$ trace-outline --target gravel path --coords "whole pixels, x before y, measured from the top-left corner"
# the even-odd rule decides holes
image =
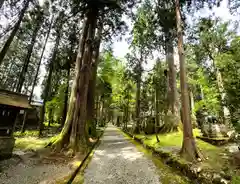
[[[3,172],[0,172],[0,183],[3,184],[50,184],[53,179],[64,176],[71,171],[68,165],[69,164],[57,163],[44,163],[40,162],[40,159],[26,156],[20,156],[22,157],[21,161],[14,158],[0,162],[0,166],[8,164],[7,168],[4,169]]]
[[[85,169],[84,178],[84,184],[160,184],[160,178],[157,173],[155,165],[152,161],[145,157],[143,153],[138,151],[134,144],[125,139],[123,135],[113,126],[109,125],[106,129],[104,134],[101,140],[100,146],[96,149],[93,157],[87,168]]]

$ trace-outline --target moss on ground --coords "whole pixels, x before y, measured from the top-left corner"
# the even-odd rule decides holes
[[[227,175],[228,174],[233,176],[237,175],[240,171],[235,169],[230,163],[226,156],[230,153],[227,153],[224,147],[219,146],[215,146],[209,143],[203,141],[199,139],[196,139],[197,145],[198,147],[201,151],[206,159],[201,163],[201,167],[206,170],[218,172],[225,171]],[[180,130],[179,132],[170,133],[166,134],[159,134],[158,136],[160,141],[158,144],[156,139],[156,135],[143,135],[141,134],[133,135],[137,138],[141,139],[145,145],[152,146],[156,148],[164,149],[168,150],[168,148],[174,147],[179,149],[180,150],[182,143],[183,138],[183,134]],[[194,129],[194,137],[199,136],[200,132],[198,129]],[[240,180],[239,177],[235,180],[239,183]],[[170,148],[169,151],[173,151]],[[225,159],[224,157],[225,154]]]
[[[69,176],[67,176],[63,178],[59,179],[55,181],[55,184],[66,184],[69,180],[71,176],[70,174]],[[83,176],[81,175],[77,175],[72,183],[73,184],[83,184],[84,180],[83,181]]]
[[[231,184],[240,184],[240,176],[234,176],[232,181]]]
[[[28,130],[23,133],[20,131],[18,131],[14,132],[14,136],[17,137],[31,136],[36,137],[38,136],[39,132],[38,130]]]
[[[29,137],[17,137],[15,143],[15,149],[20,149],[26,151],[35,151],[39,149],[44,148],[49,142],[51,138],[43,138],[33,137],[27,136]]]
[[[51,122],[50,127],[60,127],[62,125],[58,123],[52,123]],[[43,123],[45,127],[48,127],[48,122],[45,122]]]
[[[179,172],[176,171],[169,167],[165,164],[150,151],[142,146],[140,143],[138,143],[135,141],[129,136],[123,132],[122,133],[125,137],[127,139],[133,143],[137,148],[138,150],[142,152],[149,158],[150,158],[158,169],[158,173],[162,184],[188,184],[192,183],[188,180],[188,178],[184,176]],[[148,139],[144,140],[147,141],[151,141]],[[142,137],[140,138],[144,138],[140,135],[137,135]]]
[[[38,130],[28,130],[23,133],[19,132],[21,131],[14,132],[14,136],[16,140],[15,143],[15,149],[18,149],[26,151],[32,150],[30,151],[35,151],[39,149],[44,148],[47,144],[51,142],[55,142],[57,139],[61,138],[60,135],[61,134],[54,135],[56,136],[46,137],[38,137]],[[97,133],[97,137],[100,136],[104,129],[100,128],[96,131]]]

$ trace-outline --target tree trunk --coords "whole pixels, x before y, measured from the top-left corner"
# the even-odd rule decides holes
[[[141,90],[141,86],[142,70],[142,50],[140,50],[140,63],[139,61],[137,68],[138,66],[137,80],[136,89],[137,87],[136,96],[136,116],[135,114],[136,122],[136,127],[134,131],[134,133],[140,133],[140,121],[141,123],[140,118],[140,100]]]
[[[157,85],[157,83],[155,83],[155,116],[156,126],[159,126],[160,125],[159,112],[159,89]]]
[[[67,72],[67,83],[66,88],[64,94],[64,104],[62,116],[61,123],[61,127],[63,127],[67,116],[68,99],[69,87],[70,73],[70,69],[71,69],[69,65]]]
[[[166,39],[165,48],[167,65],[168,65],[167,79],[166,84],[167,82],[167,90],[166,94],[167,104],[166,109],[164,109],[165,114],[164,119],[164,124],[161,130],[162,133],[166,133],[179,130],[178,129],[178,125],[180,121],[179,112],[178,102],[178,98],[176,80],[176,69],[174,63],[174,57],[173,40],[173,36],[171,32],[173,30],[165,30],[165,41]]]
[[[28,0],[24,1],[25,3],[25,4],[21,12],[20,13],[19,18],[14,27],[9,37],[3,47],[0,53],[0,65],[1,65],[6,54],[12,41],[13,41],[13,39],[15,36],[19,28],[24,16],[27,9],[29,5],[29,2],[32,0]]]
[[[169,82],[168,91],[168,102],[169,108],[173,115],[178,116],[179,116],[178,109],[177,93],[176,78],[176,69],[174,63],[174,51],[173,46],[172,35],[168,34],[167,35],[168,39],[168,43],[166,43],[166,58],[168,65],[169,72],[168,73],[168,84]]]
[[[176,0],[176,5],[175,3],[176,9],[176,22],[177,26],[178,44],[178,50],[180,65],[180,75],[181,95],[182,106],[183,124],[183,140],[181,152],[181,155],[185,158],[191,161],[195,160],[200,156],[197,148],[195,140],[193,136],[191,120],[190,116],[189,99],[186,71],[185,60],[184,55],[183,42],[182,23],[180,9],[180,5],[179,0]]]
[[[42,135],[43,125],[45,114],[45,108],[46,104],[50,89],[51,85],[51,81],[54,67],[54,64],[56,59],[58,48],[60,41],[61,35],[61,31],[63,22],[61,22],[59,28],[56,29],[58,29],[57,32],[56,42],[54,47],[52,57],[49,64],[49,70],[47,78],[46,83],[43,94],[43,105],[40,112],[39,127],[39,133],[40,137]]]
[[[103,125],[105,120],[104,115],[104,99],[101,99],[102,103],[101,102],[100,113],[100,123],[102,127]]]
[[[87,101],[87,125],[89,126],[89,130],[91,133],[91,135],[95,136],[96,134],[96,115],[94,110],[95,98],[95,93],[97,74],[97,70],[99,59],[99,52],[101,40],[102,29],[102,25],[101,24],[98,30],[98,34],[96,36],[96,42],[94,54],[93,59],[92,70],[92,74],[91,78],[89,82],[88,96]]]
[[[124,107],[124,115],[123,119],[124,123],[123,126],[124,130],[127,130],[127,124],[129,120],[129,102],[130,104],[129,95],[129,91],[128,90],[126,91],[127,95],[127,101]]]
[[[73,115],[76,122],[75,125],[77,125],[76,127],[72,126],[72,133],[70,137],[70,143],[75,151],[86,151],[86,149],[88,142],[87,137],[88,139],[88,135],[86,130],[87,112],[86,107],[87,109],[87,97],[89,85],[90,77],[92,61],[93,48],[93,44],[95,33],[97,17],[97,10],[93,9],[89,12],[90,25],[89,23],[89,25],[88,34],[85,46],[80,74],[79,77],[78,89],[77,96],[77,100],[75,108],[77,109],[77,113]]]
[[[97,98],[96,103],[96,123],[97,125],[99,121],[100,107],[100,102],[98,92],[96,95],[96,100]]]
[[[74,122],[74,112],[76,109],[76,107],[75,107],[77,99],[76,100],[77,95],[77,91],[79,82],[80,69],[81,69],[83,53],[84,51],[87,34],[88,29],[89,25],[89,21],[90,21],[88,17],[86,17],[84,21],[83,30],[82,36],[79,42],[79,46],[78,53],[76,60],[75,69],[76,72],[72,87],[71,91],[70,100],[69,104],[68,109],[66,120],[63,128],[58,139],[54,142],[53,143],[53,149],[55,149],[55,151],[59,151],[64,148],[64,147],[69,145],[70,138],[71,132],[72,127]],[[77,123],[76,121],[75,124]]]
[[[17,92],[21,93],[22,88],[24,83],[28,68],[33,49],[36,39],[39,28],[40,29],[42,21],[43,21],[43,15],[41,11],[39,9],[38,13],[37,22],[35,26],[35,29],[33,30],[32,39],[31,37],[31,42],[28,46],[27,54],[25,60],[24,59],[24,64],[19,77],[19,81],[17,87]]]
[[[221,73],[217,67],[215,67],[217,81],[218,89],[220,96],[220,103],[222,108],[221,108],[220,112],[220,116],[222,119],[222,123],[223,121],[226,125],[228,118],[229,120],[228,116],[230,113],[229,109],[228,109],[225,104],[224,106],[225,97],[226,99],[226,94],[223,84],[222,74]]]
[[[192,90],[190,90],[189,94],[190,92],[190,105],[191,113],[194,114],[194,98]]]
[[[53,109],[52,106],[49,110],[48,115],[48,127],[50,127],[53,122]]]
[[[140,101],[141,85],[141,74],[138,74],[138,76],[136,88],[137,88],[136,95],[136,127],[134,131],[135,133],[139,133],[140,131]]]
[[[210,52],[208,53],[209,57],[212,61],[213,62],[213,66],[215,73],[218,90],[219,95],[219,99],[221,107],[219,114],[221,119],[222,119],[222,122],[227,123],[228,116],[230,113],[229,109],[224,105],[225,97],[226,95],[223,83],[222,75],[215,63],[215,62],[214,58]]]
[[[158,128],[160,124],[159,113],[159,93],[158,84],[155,80],[155,85],[153,90],[153,94],[152,95],[154,98],[153,103],[155,104],[153,105],[155,108],[155,130],[156,138],[157,142],[161,142],[159,141],[158,132]]]
[[[96,28],[97,10],[91,10],[87,13],[83,27],[83,31],[82,36],[79,43],[79,48],[78,55],[76,61],[76,69],[75,67],[76,72],[75,77],[71,91],[70,101],[66,120],[65,124],[58,139],[54,142],[53,147],[56,151],[59,151],[66,146],[71,149],[75,152],[80,151],[80,147],[82,151],[86,151],[84,149],[87,143],[86,137],[87,137],[85,129],[86,119],[86,112],[87,94],[89,82],[90,73],[89,72],[91,68],[92,48],[92,43],[94,36],[95,26]]]

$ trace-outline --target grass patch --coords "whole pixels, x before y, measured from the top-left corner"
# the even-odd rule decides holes
[[[235,169],[230,163],[226,156],[224,159],[222,155],[229,155],[229,154],[225,149],[223,146],[215,146],[209,143],[203,141],[199,139],[195,139],[198,147],[207,159],[205,160],[201,163],[201,167],[205,170],[217,172],[223,171],[223,170],[227,173],[233,176],[237,174],[235,173],[240,171],[234,171]],[[158,144],[156,139],[156,135],[145,135],[145,136],[141,134],[135,135],[138,138],[142,139],[145,145],[154,146],[155,148],[168,149],[169,149],[171,153],[171,147],[175,147],[179,149],[179,151],[182,145],[183,135],[184,134],[181,131],[172,133],[164,134],[159,134],[158,136],[160,141]],[[194,129],[193,133],[195,137],[200,135],[200,131],[198,129]],[[234,184],[240,181],[240,177],[235,177],[234,181],[235,183]]]
[[[62,126],[58,123],[52,123],[51,122],[50,127],[59,127]],[[48,122],[45,122],[43,123],[45,127],[48,127]]]
[[[37,130],[27,130],[23,133],[20,132],[22,131],[18,131],[14,132],[14,136],[16,137],[31,136],[37,137],[39,133],[39,131]]]
[[[240,176],[234,176],[232,181],[231,184],[239,184],[240,182]]]
[[[51,139],[51,137],[47,138],[43,138],[33,137],[27,136],[29,137],[17,137],[15,143],[15,149],[20,149],[25,151],[32,150],[30,151],[35,151],[39,149],[43,148],[48,144]]]

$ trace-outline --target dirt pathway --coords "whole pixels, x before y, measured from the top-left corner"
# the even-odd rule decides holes
[[[84,183],[87,184],[150,184],[160,184],[160,177],[157,173],[156,168],[153,162],[144,156],[144,154],[137,149],[133,143],[129,142],[114,126],[110,125],[106,129],[103,137],[102,138],[100,146],[97,148],[91,161],[87,168],[85,169],[84,178]]]

